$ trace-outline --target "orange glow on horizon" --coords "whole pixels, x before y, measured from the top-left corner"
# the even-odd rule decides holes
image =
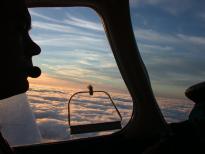
[[[28,80],[31,88],[32,86],[45,87],[55,88],[66,89],[72,89],[76,91],[87,90],[87,86],[90,84],[86,82],[76,82],[68,80],[59,79],[51,76],[45,73],[42,73],[40,77],[36,78],[28,78]],[[121,90],[117,88],[113,87],[111,86],[113,85],[109,85],[97,84],[97,83],[93,85],[95,90],[103,90],[108,92],[121,93],[127,93],[128,95],[128,91],[125,89],[126,90]]]
[[[63,88],[76,89],[80,87],[80,85],[76,83],[74,83],[71,81],[59,79],[56,78],[48,75],[49,74],[43,73],[42,73],[40,77],[36,78],[28,78],[29,84],[30,82],[30,87],[32,87],[32,85],[37,86],[53,87]]]

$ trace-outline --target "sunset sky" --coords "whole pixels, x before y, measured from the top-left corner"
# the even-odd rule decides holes
[[[205,74],[205,31],[205,11],[203,8],[205,2],[201,1],[187,0],[131,0],[130,2],[133,27],[140,52],[148,70],[155,93],[159,96],[164,97],[183,98],[184,90],[191,85],[204,80]],[[96,13],[91,9],[87,8],[34,8],[30,10],[32,18],[32,26],[31,37],[41,46],[42,51],[41,55],[34,58],[34,63],[42,68],[43,74],[40,81],[38,80],[32,81],[36,84],[45,84],[52,79],[52,84],[62,86],[84,87],[88,84],[92,84],[100,87],[122,91],[126,89],[117,67],[100,19]]]
[[[29,9],[32,19],[32,29],[30,32],[32,39],[40,46],[42,50],[41,54],[33,58],[34,65],[40,67],[42,71],[42,75],[37,79],[29,79],[30,83],[30,88],[26,95],[22,94],[16,97],[9,99],[11,103],[0,103],[6,116],[0,116],[6,121],[7,114],[12,113],[14,118],[19,116],[12,111],[27,111],[23,108],[20,108],[23,100],[27,103],[27,98],[36,119],[37,126],[42,138],[41,142],[52,142],[92,136],[101,135],[106,132],[86,134],[82,135],[72,136],[67,122],[68,114],[68,100],[75,92],[83,90],[90,84],[94,85],[94,90],[103,90],[109,92],[113,100],[120,112],[123,118],[121,123],[123,127],[127,124],[131,117],[133,109],[133,103],[119,72],[104,30],[100,18],[94,10],[84,7],[74,7],[70,8],[35,8]],[[140,53],[148,71],[157,100],[159,106],[165,119],[169,123],[183,121],[187,119],[194,103],[187,99],[184,99],[184,90],[193,84],[204,81],[205,75],[205,1],[199,0],[130,0],[130,5],[133,30]],[[89,94],[77,95],[72,99],[70,108],[72,124],[79,124],[94,123],[120,120],[108,97],[103,94],[95,94],[91,96]],[[7,132],[7,124],[0,129]],[[26,121],[25,116],[18,121]],[[13,106],[13,100],[17,101],[16,106]],[[5,108],[11,110],[9,113]],[[12,122],[12,125],[17,125]],[[13,135],[18,134],[13,132]]]

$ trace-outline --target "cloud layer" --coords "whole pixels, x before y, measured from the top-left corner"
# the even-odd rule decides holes
[[[63,89],[46,87],[33,86],[28,93],[28,98],[35,115],[39,129],[43,138],[43,142],[50,142],[55,141],[66,140],[74,138],[79,138],[91,136],[101,135],[104,133],[91,133],[79,135],[70,135],[69,127],[67,120],[67,104],[69,97],[78,90],[67,89]],[[71,125],[82,124],[96,123],[103,122],[120,120],[109,100],[106,95],[98,94],[94,95],[93,97],[84,94],[82,95],[78,95],[74,97],[71,103]],[[193,104],[186,100],[181,99],[157,98],[159,105],[162,110],[163,114],[168,122],[177,122],[182,121],[187,119]],[[126,94],[120,93],[115,93],[111,93],[114,102],[115,102],[123,118],[122,125],[125,126],[131,117],[132,109],[132,102],[130,96]],[[112,134],[112,131],[107,132]]]
[[[68,111],[67,108],[68,99],[73,93],[78,91],[66,89],[60,89],[44,88],[37,86],[33,86],[27,94],[28,94],[29,101],[33,110],[40,130],[44,141],[65,140],[72,138],[72,136],[70,136],[67,118]],[[95,95],[96,96],[91,97],[86,94],[76,96],[71,103],[71,124],[73,125],[80,124],[84,124],[104,122],[114,121],[119,120],[119,118],[114,108],[106,95],[100,93]],[[116,104],[119,110],[123,117],[122,125],[125,126],[129,120],[131,116],[132,110],[132,103],[129,95],[122,94],[118,93],[112,93],[113,100]],[[94,133],[90,134],[85,135],[87,136],[92,135],[96,135],[99,133]]]

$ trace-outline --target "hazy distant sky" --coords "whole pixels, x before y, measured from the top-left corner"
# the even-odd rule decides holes
[[[205,5],[205,1],[185,0],[131,0],[131,15],[133,23],[133,27],[140,52],[149,71],[154,90],[158,96],[175,97],[182,97],[185,88],[197,82],[203,81],[205,76],[205,11],[203,8]],[[34,63],[41,67],[45,76],[56,78],[74,83],[86,84],[90,83],[120,90],[125,89],[125,87],[118,70],[115,62],[101,22],[98,16],[93,10],[86,8],[36,8],[30,10],[33,21],[33,30],[31,31],[32,37],[41,47],[42,51],[41,55],[34,58]]]
[[[155,91],[159,96],[176,97],[184,97],[184,90],[191,85],[205,80],[205,8],[205,1],[201,0],[132,0],[133,5],[132,10],[133,27],[136,35],[136,39],[141,53],[150,74],[151,80]]]

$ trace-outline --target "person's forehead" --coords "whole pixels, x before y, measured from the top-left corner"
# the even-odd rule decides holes
[[[25,23],[28,27],[29,30],[31,27],[31,18],[30,14],[28,10],[26,10],[26,13],[24,21],[25,19]]]
[[[26,7],[24,11],[21,10],[21,12],[18,12],[18,10],[15,12],[12,13],[16,13],[16,17],[12,22],[14,25],[26,27],[28,30],[31,28],[31,17],[27,9]],[[11,18],[10,20],[12,20]]]

